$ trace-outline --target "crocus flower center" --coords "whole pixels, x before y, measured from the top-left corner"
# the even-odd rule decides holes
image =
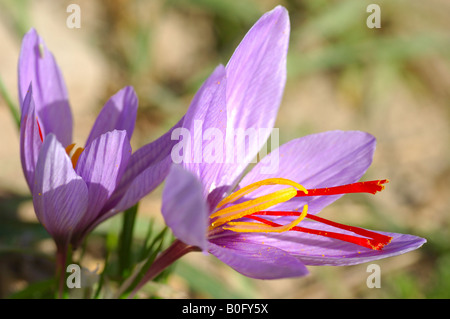
[[[214,229],[227,223],[228,226],[238,226],[236,227],[222,227],[225,229],[242,229],[242,225],[251,226],[247,223],[239,222],[230,222],[232,221],[254,213],[271,207],[277,204],[288,201],[297,195],[298,191],[306,193],[308,192],[303,186],[291,180],[280,178],[271,178],[254,183],[242,188],[223,199],[216,207],[220,208],[227,204],[233,203],[244,196],[254,191],[260,187],[266,185],[287,185],[291,187],[285,188],[266,195],[221,209],[212,214],[210,218],[216,219],[211,224],[210,229]],[[282,232],[290,229],[283,227],[263,227],[266,232]],[[295,222],[291,223],[290,227],[296,226],[305,216],[307,209],[307,205],[305,205],[304,211]],[[250,232],[259,230],[248,227],[244,230]]]
[[[297,231],[336,239],[352,243],[375,250],[380,250],[391,241],[392,237],[384,235],[357,227],[340,224],[308,213],[308,205],[304,205],[302,211],[266,211],[266,209],[289,200],[295,197],[335,195],[353,193],[369,193],[374,194],[384,189],[384,184],[389,180],[379,180],[356,183],[326,188],[308,189],[293,181],[281,178],[271,178],[254,183],[242,188],[223,199],[217,206],[218,210],[211,215],[211,224],[209,228],[210,234],[214,234],[219,229],[223,229],[243,233],[252,233],[257,232],[264,233],[292,231]],[[221,207],[233,203],[264,185],[287,185],[288,187],[260,197],[222,208]],[[359,235],[357,236],[296,226],[305,218]],[[298,217],[288,224],[282,225],[261,216],[274,216],[278,217],[293,216]],[[247,218],[254,221],[235,221],[242,218]]]
[[[75,169],[76,165],[81,154],[84,150],[85,149],[80,147],[76,149],[72,155],[70,155],[71,152],[76,144],[74,143],[66,147],[65,150],[67,154],[71,159],[72,164],[74,169]],[[41,140],[42,143],[43,141],[43,135],[39,121],[37,117],[36,116],[37,127],[38,125],[39,136]]]

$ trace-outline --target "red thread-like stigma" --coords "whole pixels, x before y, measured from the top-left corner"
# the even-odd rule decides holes
[[[36,115],[36,120],[38,128],[39,134],[41,141],[42,143],[43,141],[43,136],[41,128],[39,122],[38,118]]]

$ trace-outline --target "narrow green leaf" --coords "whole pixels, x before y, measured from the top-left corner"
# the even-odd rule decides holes
[[[144,261],[137,265],[134,270],[130,277],[128,278],[126,283],[124,283],[126,287],[124,289],[120,297],[121,298],[127,297],[125,296],[132,291],[144,276],[153,263],[157,256],[162,250],[166,232],[167,232],[168,228],[164,227],[155,237],[149,245],[145,250]]]
[[[107,249],[105,256],[105,265],[103,270],[100,276],[97,286],[97,288],[94,294],[93,299],[98,299],[100,295],[103,285],[105,281],[105,275],[108,271],[109,260],[111,252],[111,251]]]
[[[145,236],[144,241],[142,245],[141,249],[138,256],[139,256],[139,260],[141,260],[145,259],[145,255],[147,250],[146,248],[148,244],[152,234],[153,233],[154,219],[150,219],[150,220],[146,235]]]
[[[9,95],[1,77],[0,78],[0,95],[2,96],[6,103],[12,115],[16,125],[19,130],[20,128],[20,115],[18,109],[18,108],[13,102]]]
[[[137,213],[137,209],[138,205],[136,205],[127,210],[123,214],[123,218],[122,231],[119,240],[118,254],[119,260],[119,272],[121,276],[126,277],[129,275],[131,266],[133,262],[133,256],[131,251],[131,247],[133,239],[133,231],[135,223]]]

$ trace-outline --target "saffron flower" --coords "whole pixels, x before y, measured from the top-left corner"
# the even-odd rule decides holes
[[[171,145],[165,136],[144,146],[132,154],[130,140],[134,129],[138,104],[138,99],[132,87],[126,87],[120,90],[107,101],[99,114],[83,147],[76,147],[72,140],[72,116],[66,86],[61,72],[52,53],[48,50],[43,40],[33,28],[23,38],[18,67],[18,82],[21,111],[20,146],[22,168],[29,188],[32,194],[36,215],[48,232],[55,240],[60,258],[63,258],[69,244],[75,249],[80,245],[83,239],[93,228],[106,219],[133,206],[143,197],[159,185],[167,174],[170,162],[164,156],[164,149],[169,154]]]
[[[341,224],[320,218],[316,214],[346,193],[375,193],[382,190],[387,180],[358,182],[371,164],[375,146],[375,138],[368,133],[357,131],[330,131],[295,139],[281,146],[266,156],[247,173],[245,169],[257,152],[252,153],[239,162],[194,162],[186,160],[172,166],[165,182],[162,200],[163,217],[177,239],[167,250],[160,255],[130,296],[167,266],[190,251],[208,252],[245,276],[260,279],[274,279],[307,275],[306,265],[353,265],[405,253],[421,246],[426,240],[410,235],[373,231]],[[286,80],[286,57],[290,30],[288,12],[280,5],[261,17],[242,40],[225,68],[219,66],[201,88],[196,108],[190,108],[184,118],[183,128],[193,130],[193,122],[201,120],[204,128],[217,128],[225,134],[228,128],[273,128]],[[274,160],[279,162],[279,169],[269,174],[262,169]],[[200,148],[205,149],[211,141],[205,140]],[[253,150],[259,150],[265,141],[260,142]]]

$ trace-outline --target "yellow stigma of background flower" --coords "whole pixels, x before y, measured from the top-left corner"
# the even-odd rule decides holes
[[[76,166],[79,158],[81,154],[84,150],[84,148],[80,147],[76,149],[72,156],[70,156],[70,153],[76,144],[74,143],[66,147],[66,152],[69,156],[71,159],[72,164],[74,169],[75,169]]]
[[[229,224],[224,229],[240,232],[280,232],[289,230],[300,222],[307,215],[307,206],[306,204],[301,215],[293,222],[281,227],[267,227],[261,224],[244,222],[230,222],[232,221],[262,210],[264,210],[280,203],[286,202],[297,195],[297,191],[301,191],[307,194],[308,192],[305,187],[293,181],[282,178],[269,178],[246,186],[228,196],[220,202],[217,206],[217,209],[227,204],[233,203],[244,196],[249,194],[262,186],[271,185],[287,185],[291,187],[279,190],[269,194],[218,210],[209,217],[212,219],[216,218],[211,224],[209,228],[211,230],[227,223]]]

